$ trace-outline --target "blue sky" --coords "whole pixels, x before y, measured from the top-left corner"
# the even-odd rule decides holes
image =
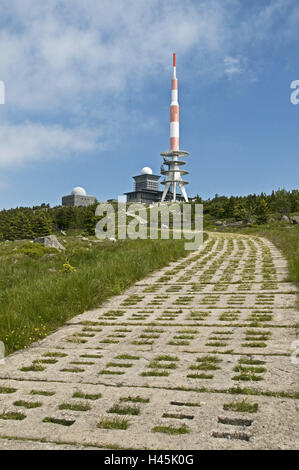
[[[85,187],[88,193],[103,201],[133,189],[132,176],[138,174],[143,166],[149,166],[158,174],[161,162],[160,152],[169,148],[169,113],[172,52],[176,52],[181,120],[181,148],[190,152],[186,169],[190,172],[188,194],[212,198],[215,193],[229,195],[266,192],[283,187],[287,189],[299,188],[299,107],[290,103],[290,83],[299,78],[298,56],[299,32],[299,4],[296,0],[73,0],[0,0],[0,79],[6,83],[6,104],[0,106],[0,209],[46,202],[55,205],[78,184]]]

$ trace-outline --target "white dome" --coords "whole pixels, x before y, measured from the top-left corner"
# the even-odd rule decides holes
[[[72,195],[75,195],[86,196],[86,192],[84,188],[77,186],[79,187],[74,187],[72,191]]]
[[[151,168],[149,167],[144,167],[143,169],[142,167],[141,173],[142,175],[149,174],[151,175],[153,173]]]

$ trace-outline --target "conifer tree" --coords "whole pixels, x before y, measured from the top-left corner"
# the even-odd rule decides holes
[[[265,199],[262,198],[258,200],[256,206],[256,210],[255,212],[257,217],[256,220],[258,224],[262,224],[267,223],[270,213],[269,206]]]
[[[33,231],[35,236],[37,237],[41,237],[45,236],[50,235],[53,229],[52,222],[45,214],[43,211],[37,211],[34,217],[33,222]]]

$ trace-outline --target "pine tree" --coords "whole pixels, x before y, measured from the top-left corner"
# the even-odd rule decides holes
[[[41,237],[45,236],[50,235],[53,229],[53,225],[51,219],[48,218],[43,211],[37,211],[34,217],[33,222],[33,231],[35,236],[37,237]]]
[[[34,236],[30,220],[26,214],[22,212],[17,215],[15,223],[15,230],[16,238],[19,239],[32,239]]]
[[[256,220],[258,224],[262,224],[267,223],[270,213],[269,205],[268,204],[264,198],[260,198],[257,202],[256,204],[256,208],[255,213],[257,217]]]

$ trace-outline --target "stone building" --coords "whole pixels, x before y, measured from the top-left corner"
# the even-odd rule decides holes
[[[88,206],[94,204],[96,201],[96,197],[87,195],[85,189],[81,187],[75,187],[70,195],[63,196],[62,199],[62,206],[71,206],[75,207],[84,206]]]

